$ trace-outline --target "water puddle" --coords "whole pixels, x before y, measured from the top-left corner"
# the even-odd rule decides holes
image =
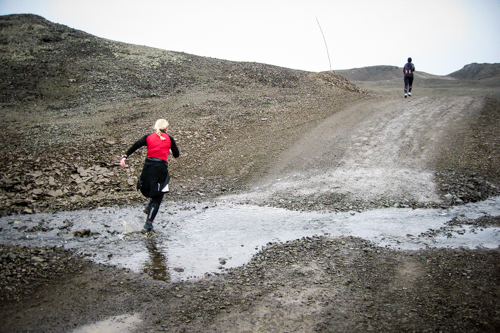
[[[284,242],[312,235],[353,236],[366,239],[378,245],[402,250],[435,247],[497,248],[500,244],[500,225],[484,226],[473,225],[470,221],[486,216],[500,216],[500,196],[482,202],[446,209],[407,209],[395,208],[374,210],[360,213],[355,212],[339,213],[299,212],[276,208],[236,204],[222,200],[216,203],[198,203],[178,205],[172,202],[166,202],[161,209],[155,225],[156,232],[151,238],[140,233],[145,217],[140,206],[117,208],[99,208],[94,210],[11,216],[0,217],[0,242],[33,246],[62,246],[76,250],[95,262],[124,267],[168,282],[203,277],[205,273],[219,273],[228,268],[242,265],[270,242]]]
[[[133,331],[133,329],[142,321],[137,313],[133,315],[123,315],[109,318],[100,322],[95,323],[81,327],[72,331],[72,333],[100,333],[104,332],[109,333],[117,333]]]

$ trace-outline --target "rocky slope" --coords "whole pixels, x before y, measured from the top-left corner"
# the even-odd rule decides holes
[[[182,196],[215,195],[242,187],[245,180],[265,169],[267,162],[315,122],[335,112],[347,103],[368,97],[354,85],[334,73],[311,73],[254,63],[240,63],[208,58],[109,41],[32,15],[9,15],[0,18],[0,81],[2,122],[0,134],[1,180],[2,213],[23,212],[87,207],[139,199],[133,187],[142,163],[141,151],[129,160],[131,167],[123,171],[117,167],[118,158],[131,144],[150,131],[155,119],[166,118],[171,122],[170,133],[176,138],[181,150],[181,163],[171,162],[171,168],[178,194]]]

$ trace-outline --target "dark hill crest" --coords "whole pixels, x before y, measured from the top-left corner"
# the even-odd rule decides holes
[[[53,23],[37,15],[24,14],[0,16],[0,50],[2,54],[0,61],[0,103],[12,103],[41,100],[65,103],[65,107],[93,103],[106,102],[113,99],[145,98],[167,96],[206,86],[212,89],[233,90],[239,88],[260,87],[295,88],[307,81],[312,84],[309,72],[284,68],[265,64],[229,61],[107,40],[60,24]],[[352,84],[343,82],[337,88],[351,91],[360,90]]]
[[[360,68],[356,68],[344,70],[336,70],[335,72],[350,81],[356,82],[363,81],[384,81],[398,79],[402,79],[403,75],[403,68],[401,67],[385,65],[380,65],[378,66],[371,66]],[[442,77],[434,75],[419,71],[417,66],[417,69],[414,76],[417,78],[423,78],[427,79],[442,78]]]
[[[496,63],[492,64],[488,63],[472,63],[467,65],[466,65],[461,69],[448,75],[449,76],[457,79],[470,80],[479,80],[491,78],[500,78],[500,63]]]

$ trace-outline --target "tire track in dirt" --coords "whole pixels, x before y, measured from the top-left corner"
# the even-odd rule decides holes
[[[267,197],[276,193],[308,196],[313,193],[338,194],[352,200],[370,201],[383,199],[396,200],[409,200],[419,202],[440,202],[435,183],[433,165],[442,152],[455,144],[452,133],[467,126],[484,105],[484,98],[462,96],[463,97],[426,97],[404,100],[386,99],[366,101],[346,108],[328,118],[311,131],[304,133],[302,139],[280,156],[264,178],[254,183],[258,192]]]

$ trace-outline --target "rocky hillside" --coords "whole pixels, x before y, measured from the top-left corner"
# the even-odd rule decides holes
[[[39,16],[29,15],[11,15],[1,17],[0,24],[1,29],[0,42],[2,52],[1,67],[2,73],[0,103],[17,103],[31,101],[51,102],[54,107],[73,107],[90,103],[109,103],[110,98],[115,101],[136,98],[163,97],[173,93],[181,93],[195,86],[206,85],[222,81],[228,86],[233,85],[257,84],[279,87],[295,87],[299,81],[306,74],[270,66],[260,66],[256,64],[240,64],[150,48],[121,43],[99,38],[63,25],[52,23]]]
[[[500,63],[490,64],[486,63],[480,64],[476,63],[472,63],[465,66],[460,70],[452,73],[447,76],[449,76],[457,79],[470,80],[479,80],[493,78],[500,79]]]
[[[0,110],[2,118],[0,133],[0,199],[3,203],[2,213],[78,208],[121,202],[137,201],[140,197],[133,188],[142,164],[144,150],[129,158],[127,170],[117,167],[118,158],[131,144],[150,131],[156,118],[167,118],[171,124],[169,133],[175,137],[181,151],[181,158],[170,162],[176,196],[216,195],[240,188],[249,178],[258,176],[278,153],[296,140],[301,132],[340,109],[343,105],[367,97],[358,87],[333,72],[312,73],[256,63],[234,62],[197,56],[106,40],[66,26],[53,23],[33,14],[0,16]]]

